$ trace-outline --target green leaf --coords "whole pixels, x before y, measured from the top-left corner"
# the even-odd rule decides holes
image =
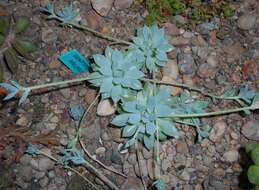
[[[22,16],[23,17],[19,17],[16,22],[15,25],[15,29],[16,33],[18,33],[26,31],[30,24],[30,21],[28,17]]]
[[[18,39],[14,42],[13,46],[17,52],[21,55],[25,57],[29,56],[27,55],[29,54],[35,51],[36,51],[37,48],[36,47],[31,41],[27,40]]]
[[[130,115],[128,114],[121,114],[117,116],[112,120],[112,122],[111,123],[116,126],[122,127],[122,126],[126,125],[126,124],[128,121]]]
[[[16,72],[18,68],[19,63],[20,65],[20,59],[19,61],[18,56],[17,54],[13,48],[11,48],[7,49],[4,53],[4,57],[8,66],[8,67],[11,71],[12,73],[16,73]]]
[[[259,165],[259,147],[258,146],[254,148],[251,153],[251,158],[253,162],[257,165]]]
[[[255,165],[251,165],[248,170],[247,175],[248,175],[248,179],[250,182],[251,183],[255,185],[259,185],[259,166]]]
[[[0,35],[0,46],[2,46],[4,44],[5,40],[5,36],[1,34]]]
[[[154,147],[154,144],[155,140],[154,135],[150,135],[144,134],[143,140],[144,138],[144,144],[147,149],[150,150]]]
[[[10,20],[11,20],[9,16],[1,16],[0,19],[0,34],[4,35],[5,36],[8,34],[10,26]]]
[[[137,126],[135,125],[128,125],[123,128],[122,136],[125,137],[130,137],[134,135],[137,130]]]
[[[255,143],[248,143],[250,144],[246,144],[245,147],[246,153],[249,153],[256,148],[259,148],[259,144]]]

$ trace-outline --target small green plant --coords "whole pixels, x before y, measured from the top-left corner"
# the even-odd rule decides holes
[[[221,17],[222,12],[225,18],[229,17],[233,15],[233,11],[229,5],[229,2],[221,1],[214,1],[216,2],[211,1],[206,3],[199,0],[186,1],[182,0],[159,0],[161,1],[153,0],[144,0],[140,2],[145,6],[148,11],[148,15],[145,19],[146,24],[149,26],[157,22],[161,23],[166,22],[171,15],[182,15],[186,16],[191,19],[190,22],[204,21],[208,21],[214,17],[217,16],[217,17]]]
[[[36,50],[36,47],[33,42],[21,36],[21,34],[27,30],[29,28],[30,22],[29,18],[25,17],[19,17],[16,19],[14,24],[12,24],[12,19],[8,16],[4,16],[0,18],[0,57],[3,53],[3,56],[5,60],[8,67],[12,73],[16,72],[21,61],[20,56],[26,58],[30,58],[30,54]]]
[[[246,148],[246,152],[249,154],[251,159],[253,163],[248,169],[247,173],[248,179],[254,186],[255,184],[255,189],[258,190],[259,188],[259,144],[247,144],[245,148]]]
[[[196,128],[198,140],[208,137],[209,128],[201,122],[200,118],[238,112],[244,112],[248,114],[255,110],[259,110],[259,94],[252,91],[246,87],[242,88],[238,91],[234,90],[226,92],[221,96],[217,96],[203,91],[198,88],[178,83],[166,83],[155,79],[155,74],[159,67],[164,65],[167,60],[167,52],[175,48],[169,44],[163,29],[159,29],[157,25],[149,27],[145,26],[137,31],[137,36],[133,38],[133,42],[129,42],[104,35],[87,27],[82,25],[77,19],[79,15],[70,7],[62,9],[62,15],[59,11],[55,11],[53,5],[49,5],[43,10],[51,15],[47,18],[59,20],[63,25],[67,25],[91,32],[98,36],[114,42],[129,45],[128,49],[123,51],[115,50],[109,47],[106,48],[105,55],[98,54],[93,56],[95,63],[93,67],[93,72],[89,76],[70,80],[26,87],[20,85],[16,82],[6,83],[0,83],[0,86],[6,89],[8,93],[4,100],[10,100],[19,94],[21,97],[19,103],[24,103],[30,92],[44,88],[57,87],[85,81],[89,81],[94,86],[99,88],[99,94],[86,111],[78,108],[72,107],[70,111],[73,119],[77,120],[78,124],[76,137],[72,140],[68,147],[62,151],[60,159],[51,158],[68,169],[68,163],[84,165],[104,181],[112,189],[119,189],[109,179],[104,176],[85,160],[81,151],[76,146],[79,142],[85,153],[86,151],[80,140],[81,136],[81,126],[82,121],[100,95],[104,99],[111,98],[117,105],[117,114],[110,123],[122,129],[122,136],[126,138],[125,148],[135,145],[137,149],[138,143],[142,143],[149,149],[154,149],[156,162],[156,179],[153,186],[159,190],[164,190],[166,186],[161,177],[160,172],[160,164],[159,145],[160,141],[165,140],[172,137],[177,138],[180,134],[176,126],[177,123],[192,126]],[[220,100],[224,99],[237,101],[241,107],[211,112],[206,111],[209,101],[196,100],[190,93],[185,92],[178,96],[171,96],[169,88],[160,87],[160,84],[176,86],[196,91],[215,100]],[[50,157],[37,149],[29,149],[29,152],[44,155]],[[143,189],[147,189],[143,179]]]

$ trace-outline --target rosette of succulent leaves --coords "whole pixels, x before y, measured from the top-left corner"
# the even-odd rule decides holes
[[[145,71],[149,71],[152,73],[156,71],[158,67],[164,66],[167,60],[167,52],[169,52],[176,48],[168,43],[168,37],[166,36],[163,28],[158,28],[157,24],[154,24],[154,25],[150,27],[144,26],[144,27],[137,30],[137,36],[133,38],[133,44],[129,46],[129,50],[128,51],[136,56],[136,57],[138,61],[138,65],[140,68],[144,68]]]

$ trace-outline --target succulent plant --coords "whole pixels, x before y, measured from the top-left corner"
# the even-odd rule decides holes
[[[172,115],[173,110],[168,104],[170,100],[170,90],[167,88],[162,88],[156,87],[152,84],[146,83],[142,91],[138,92],[134,100],[132,101],[124,101],[121,105],[121,110],[120,114],[113,119],[112,124],[119,127],[123,127],[122,136],[125,137],[132,138],[127,142],[126,147],[133,145],[137,139],[143,140],[145,145],[148,149],[152,148],[155,142],[157,131],[159,134],[159,140],[166,140],[167,136],[172,137],[178,137],[178,131],[175,126],[174,122],[170,118],[171,113]]]
[[[61,20],[63,25],[74,23],[78,23],[81,19],[79,12],[75,9],[74,8],[72,4],[61,9],[56,11],[54,5],[52,4],[48,4],[42,8],[42,11],[47,13],[49,14],[48,18],[50,19],[55,18],[53,19],[57,19],[57,18]]]
[[[30,22],[29,18],[23,16],[16,19],[14,25],[11,24],[11,20],[9,16],[4,16],[0,18],[0,46],[3,50],[2,49],[3,56],[8,67],[12,73],[16,73],[17,70],[20,63],[19,55],[20,56],[27,58],[29,58],[31,53],[35,51],[36,50],[36,46],[29,40],[25,39],[20,36],[21,33],[26,31],[28,28],[30,24]]]
[[[245,148],[247,153],[249,154],[251,159],[253,163],[248,169],[247,173],[248,179],[250,182],[256,186],[256,189],[259,189],[259,144],[253,143],[251,144],[247,144]]]
[[[142,89],[142,85],[139,79],[143,77],[144,73],[139,70],[135,65],[131,63],[131,55],[124,54],[118,50],[114,50],[108,47],[105,52],[105,56],[99,54],[93,55],[94,60],[96,64],[96,71],[89,76],[89,82],[96,86],[100,87],[100,91],[103,99],[111,97],[114,102],[117,102],[125,96],[129,95],[131,90],[138,90]]]
[[[144,68],[152,72],[156,71],[159,66],[164,66],[167,60],[167,52],[173,51],[174,47],[174,46],[170,45],[168,41],[168,39],[164,32],[163,28],[159,29],[157,25],[156,24],[151,27],[144,26],[144,27],[137,30],[137,36],[133,38],[133,44],[129,46],[129,52],[134,52],[134,53],[139,61],[139,66]]]

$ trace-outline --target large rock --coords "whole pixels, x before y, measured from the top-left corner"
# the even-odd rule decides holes
[[[107,16],[109,12],[112,7],[113,3],[113,0],[91,0],[92,7],[93,7],[96,12],[102,16]]]
[[[220,141],[224,134],[227,126],[225,122],[223,121],[219,121],[217,122],[216,122],[212,128],[211,133],[210,131],[209,139],[214,142],[216,142]]]
[[[257,120],[252,120],[248,121],[243,127],[242,130],[242,134],[247,138],[250,140],[259,140],[259,121]]]
[[[238,27],[243,30],[249,30],[253,28],[254,28],[257,18],[258,15],[256,14],[246,14],[242,15],[240,18],[239,16],[238,23]]]
[[[107,99],[103,100],[98,104],[97,109],[97,115],[102,116],[106,116],[114,114],[116,109],[114,105],[111,100]]]
[[[130,8],[131,4],[132,6],[133,0],[115,0],[114,5],[116,9],[121,10],[125,9]]]
[[[191,54],[179,54],[178,57],[178,63],[179,69],[182,74],[193,74],[195,73],[197,68],[194,60]]]

